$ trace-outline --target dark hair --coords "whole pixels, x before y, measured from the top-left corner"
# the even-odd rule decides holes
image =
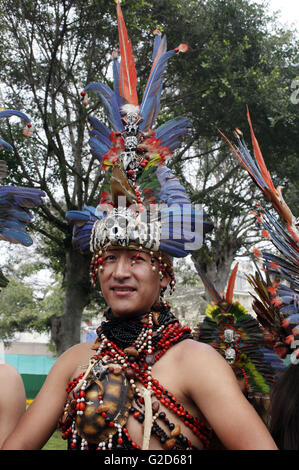
[[[273,386],[271,392],[271,407],[270,430],[272,436],[276,443],[277,447],[281,450],[299,450],[299,365],[290,365],[283,373],[276,383]]]

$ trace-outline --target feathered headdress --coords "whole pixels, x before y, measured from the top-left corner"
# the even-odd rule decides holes
[[[0,240],[7,241],[13,243],[21,244],[25,246],[30,246],[33,242],[27,231],[27,224],[32,221],[33,216],[29,209],[36,207],[42,204],[42,197],[46,195],[40,189],[11,186],[0,186]],[[31,125],[30,119],[23,113],[19,111],[9,109],[0,112],[0,119],[15,116],[25,119],[26,125],[23,131],[24,135],[30,135]],[[7,167],[5,161],[0,161],[0,181],[7,176]],[[12,146],[1,138],[0,140],[0,148],[7,150],[13,150]]]
[[[279,355],[284,358],[287,354],[291,354],[291,361],[298,363],[299,353],[299,240],[298,223],[282,196],[281,187],[275,188],[265,163],[257,140],[254,134],[252,123],[248,111],[248,116],[254,152],[254,156],[251,155],[245,143],[240,129],[234,132],[238,142],[235,146],[224,136],[241,163],[280,217],[281,222],[269,211],[257,205],[256,219],[262,228],[262,236],[271,241],[274,247],[274,253],[264,250],[260,252],[257,248],[253,251],[262,261],[265,280],[258,271],[254,276],[247,276],[255,292],[253,306],[259,321],[268,332],[272,340],[272,346]]]
[[[237,376],[244,376],[247,392],[268,394],[273,383],[277,373],[285,368],[284,364],[272,350],[268,348],[263,332],[259,324],[247,311],[239,302],[233,301],[233,296],[234,286],[238,268],[237,263],[229,278],[226,294],[221,296],[206,276],[202,274],[202,279],[212,296],[214,300],[206,309],[206,316],[203,322],[196,330],[194,336],[199,341],[204,342],[215,348],[227,361],[235,371]]]
[[[108,244],[126,246],[132,244],[141,246],[153,252],[162,252],[171,257],[184,257],[193,249],[198,249],[201,245],[200,235],[212,229],[212,224],[203,221],[203,212],[192,207],[183,187],[169,169],[163,165],[167,159],[171,158],[173,152],[180,144],[190,125],[188,119],[181,117],[174,118],[155,129],[153,127],[160,109],[160,97],[162,89],[163,74],[169,58],[187,50],[187,46],[183,44],[172,50],[167,51],[166,37],[156,30],[155,35],[152,67],[140,105],[136,91],[137,77],[131,42],[128,36],[119,0],[116,3],[120,51],[120,61],[116,52],[113,53],[113,73],[114,85],[113,90],[104,83],[92,82],[81,92],[84,105],[88,103],[87,94],[93,93],[99,97],[105,109],[111,128],[108,127],[93,116],[88,117],[90,125],[89,142],[93,157],[98,160],[107,173],[111,191],[101,194],[100,205],[96,208],[84,207],[82,211],[71,211],[67,213],[67,219],[74,224],[73,244],[84,252],[90,250],[96,252]],[[197,237],[197,242],[190,248]]]

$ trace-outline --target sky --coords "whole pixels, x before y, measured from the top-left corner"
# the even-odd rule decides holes
[[[255,0],[256,4],[257,3],[263,4],[268,3],[270,11],[280,11],[279,15],[281,23],[286,24],[290,27],[293,23],[299,30],[299,4],[298,0]]]

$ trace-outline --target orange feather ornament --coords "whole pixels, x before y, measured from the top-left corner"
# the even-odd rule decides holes
[[[226,292],[226,296],[225,298],[227,302],[231,303],[233,299],[233,294],[236,277],[238,269],[238,263],[237,263],[234,268],[230,275]]]
[[[132,51],[132,46],[131,41],[128,36],[127,31],[122,12],[120,4],[120,0],[116,0],[116,7],[118,23],[119,41],[121,61],[120,63],[119,84],[120,95],[126,100],[128,104],[131,104],[138,107],[138,99],[136,87],[137,83],[137,75],[135,65],[134,57]]]

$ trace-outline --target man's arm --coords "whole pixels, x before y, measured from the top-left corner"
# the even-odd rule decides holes
[[[17,370],[7,363],[0,364],[0,380],[1,386],[0,409],[0,448],[5,439],[14,429],[23,414],[25,413],[26,403],[25,391],[22,379]]]
[[[2,448],[4,450],[36,450],[41,449],[51,436],[57,426],[58,420],[63,410],[65,401],[67,396],[66,389],[69,379],[75,368],[74,364],[79,363],[82,349],[85,345],[80,344],[71,348],[62,355],[54,364],[42,388],[37,396],[20,420],[16,428],[6,440]]]
[[[277,447],[263,422],[241,391],[232,369],[217,351],[205,344],[189,340],[185,342],[184,361],[186,392],[198,407],[209,423],[220,440],[227,449],[236,450],[275,450]]]

